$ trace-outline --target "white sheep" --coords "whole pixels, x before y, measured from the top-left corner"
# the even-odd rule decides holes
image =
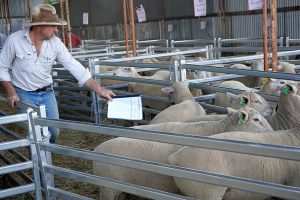
[[[296,73],[295,70],[295,65],[293,64],[291,64],[287,62],[279,62],[278,67],[278,71],[280,72],[287,73],[291,73],[295,74]]]
[[[174,165],[196,169],[227,175],[247,178],[287,185],[300,187],[300,176],[299,172],[300,166],[300,162],[282,160],[282,159],[269,158],[258,156],[247,155],[236,153],[187,147],[183,147],[168,158],[168,162]],[[285,130],[270,132],[259,133],[251,132],[230,132],[218,134],[210,137],[259,143],[263,143],[293,146],[300,146],[300,113],[296,111],[300,110],[300,97],[293,86],[287,86],[285,92],[288,94],[281,94],[279,108],[286,109],[286,107],[293,108],[293,125],[289,130]],[[174,177],[175,183],[183,194],[187,196],[205,200],[238,200],[242,199],[253,200],[264,200],[267,196],[224,187],[186,180]]]
[[[169,122],[182,122],[191,118],[196,117],[194,116],[204,115],[206,114],[204,109],[203,108],[199,103],[195,101],[188,87],[188,83],[184,82],[175,82],[169,87],[165,87],[161,89],[166,93],[169,94],[171,101],[172,99],[175,103],[176,104],[169,107],[162,111],[158,114],[151,120],[149,124],[155,124]]]
[[[174,122],[159,124],[133,127],[137,129],[163,131],[184,134],[190,134],[202,136],[206,136],[232,130],[248,131],[263,132],[271,130],[271,128],[264,118],[256,111],[250,108],[246,108],[240,111],[236,111],[229,109],[228,117],[220,121],[215,122],[193,123],[186,123]],[[94,151],[104,153],[114,154],[133,158],[146,160],[163,163],[166,163],[168,156],[178,150],[182,146],[178,145],[168,144],[164,143],[119,137],[105,142],[97,146]],[[176,193],[178,190],[173,181],[172,177],[161,175],[154,173],[131,169],[97,162],[93,162],[93,171],[95,175],[106,177],[144,186],[169,192]],[[101,193],[105,199],[109,200],[118,199],[118,195],[122,195],[122,192],[106,188],[101,188]]]
[[[142,94],[150,96],[167,97],[169,96],[165,93],[161,91],[162,85],[158,85],[142,83],[134,82],[129,82],[128,84],[129,92],[138,94]],[[170,80],[170,72],[168,71],[159,71],[155,72],[152,76],[143,76],[139,75],[134,67],[122,67],[117,69],[114,73],[114,75],[119,76],[138,78],[152,79],[159,80]],[[168,107],[170,103],[158,102],[153,102],[155,101],[145,99],[144,101],[143,99],[143,106],[152,108],[160,110],[162,110]]]
[[[299,162],[291,161],[286,161],[279,159],[253,156],[242,154],[211,150],[188,147],[183,147],[168,158],[169,163],[174,165],[227,175],[247,178],[276,183],[300,187],[300,184],[295,185],[294,183],[300,180],[299,171],[300,167]],[[264,195],[251,193],[219,186],[185,180],[184,179],[174,178],[176,184],[182,193],[187,196],[196,198],[200,200],[239,200],[243,199],[252,200],[262,200],[268,197]],[[300,127],[291,130],[283,131],[261,133],[245,132],[229,132],[216,135],[211,137],[225,139],[236,140],[260,143],[276,144],[294,146],[300,146],[300,141],[298,136]]]
[[[287,98],[293,96],[299,97],[297,87],[293,85],[287,85],[281,89],[281,94],[280,96],[278,105],[276,109],[276,113],[269,118],[268,117],[268,121],[275,131],[276,130],[282,130],[294,128],[298,123],[299,121],[299,109],[298,111],[297,106],[300,102],[296,102],[293,98]]]
[[[249,70],[253,70],[264,71],[264,69],[263,60],[256,60],[254,61],[253,61],[251,66],[250,67],[243,64],[233,64],[230,68],[240,69]],[[260,86],[261,81],[261,77],[249,76],[247,77],[237,78],[236,80],[241,82],[245,85],[249,87],[253,87]]]
[[[217,92],[215,95],[215,99],[214,104],[218,106],[229,107],[236,109],[238,109],[242,107],[247,105],[249,107],[253,108],[259,112],[265,117],[269,117],[273,114],[273,109],[271,105],[262,97],[254,92],[253,91],[252,89],[245,86],[241,83],[237,81],[226,81],[222,83],[221,82],[220,87],[224,87],[236,89],[240,89],[249,90],[237,95],[236,95],[229,93],[225,93]]]

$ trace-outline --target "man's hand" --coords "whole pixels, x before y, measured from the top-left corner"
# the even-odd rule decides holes
[[[109,90],[101,88],[97,94],[98,94],[102,97],[103,97],[106,102],[109,101],[111,101],[113,96],[117,96],[110,90]]]
[[[113,96],[117,96],[110,90],[101,88],[95,81],[93,78],[89,78],[85,83],[85,85],[95,92],[102,97],[103,97],[106,102],[109,101],[111,101]]]
[[[16,94],[11,94],[13,95],[8,95],[7,100],[7,104],[8,102],[9,107],[14,108],[14,107],[16,104],[20,99],[18,95]]]
[[[9,81],[0,81],[0,83],[4,88],[7,94],[7,102],[9,106],[9,107],[14,108],[14,107],[16,104],[20,99],[15,90],[11,82]]]

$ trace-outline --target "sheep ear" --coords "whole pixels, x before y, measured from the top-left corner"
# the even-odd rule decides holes
[[[248,120],[248,113],[244,111],[241,111],[239,112],[238,125],[244,124],[243,123]]]
[[[228,116],[232,116],[234,114],[238,112],[238,111],[232,108],[228,107],[227,106]]]
[[[249,98],[247,96],[243,95],[240,97],[240,102],[238,103],[242,106],[244,106],[248,104],[249,102]]]
[[[161,88],[161,91],[165,93],[169,94],[173,92],[174,92],[174,87],[171,86],[167,87]]]

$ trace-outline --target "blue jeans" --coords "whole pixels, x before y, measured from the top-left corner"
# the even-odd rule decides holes
[[[59,115],[58,108],[55,96],[54,91],[48,91],[36,92],[26,91],[19,88],[15,87],[15,89],[21,101],[30,105],[38,106],[43,104],[44,106],[45,104],[46,113],[46,117],[50,119],[59,119]],[[59,129],[54,127],[49,127],[49,131],[51,134],[50,143],[55,143],[59,133]],[[23,113],[27,111],[23,109],[18,109],[18,113]]]

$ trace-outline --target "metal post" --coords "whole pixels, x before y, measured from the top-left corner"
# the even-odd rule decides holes
[[[206,48],[206,52],[205,53],[206,59],[209,59],[210,55],[209,57],[209,45],[206,45],[205,48]]]
[[[68,0],[65,0],[66,13],[67,23],[67,28],[69,40],[67,41],[69,41],[69,45],[68,45],[70,49],[71,53],[72,51],[72,46],[71,31],[70,19],[69,12],[69,7]]]
[[[134,0],[129,0],[130,2],[130,21],[131,25],[132,41],[132,53],[135,58],[136,55],[136,39],[135,28],[134,13],[133,8],[134,10],[133,1]]]
[[[217,43],[217,45],[220,49],[222,44],[221,43],[221,38],[218,38]],[[218,52],[217,55],[218,55],[217,58],[221,58],[221,52]]]
[[[268,59],[268,43],[267,26],[267,0],[264,0],[263,5],[263,41],[264,57],[264,71],[268,71],[269,70]]]
[[[31,149],[33,149],[32,155],[30,156],[34,156],[37,155],[36,158],[32,158],[38,160],[41,176],[45,191],[46,200],[50,200],[52,199],[49,192],[48,188],[51,187],[55,187],[54,184],[54,178],[52,174],[48,173],[45,171],[43,166],[46,164],[53,165],[47,159],[47,158],[46,154],[44,150],[41,150],[40,145],[43,141],[42,133],[39,125],[35,125],[34,118],[36,118],[38,114],[31,112],[29,114],[29,124],[31,127],[32,132],[32,136],[35,147]]]
[[[94,110],[90,112],[93,112],[95,123],[99,124],[101,120],[101,113],[99,112],[101,108],[100,109],[101,103],[99,96],[93,91],[92,92],[92,103],[93,101],[91,108],[92,109]],[[95,65],[94,60],[90,58],[88,62],[88,65],[90,70],[93,77],[93,78],[97,77],[95,75]]]
[[[277,0],[271,0],[271,10],[272,32],[271,31],[272,39],[272,70],[274,71],[278,71],[278,57],[277,53],[278,53],[277,39],[278,35],[277,26]]]
[[[186,73],[186,69],[181,67],[183,66],[182,65],[186,64],[186,61],[184,60],[180,60],[179,64],[178,69],[180,73],[180,80],[178,81],[182,82],[187,80]]]
[[[36,145],[33,143],[31,143],[30,148],[30,155],[33,165],[33,175],[35,186],[35,191],[37,200],[38,199],[42,199],[41,182],[40,169],[39,165],[39,161],[37,153]],[[32,129],[29,118],[29,112],[30,114],[33,110],[32,108],[28,108],[27,110],[28,124],[28,136],[29,140],[33,141],[33,136]]]
[[[289,44],[289,37],[286,37],[286,47],[287,47],[291,46]],[[284,57],[287,59],[285,60],[289,60],[289,56]]]
[[[129,55],[129,51],[128,36],[128,31],[127,20],[128,22],[127,15],[127,11],[126,0],[123,0],[123,10],[124,26],[125,40],[126,50],[126,54],[127,58]]]
[[[64,21],[65,16],[64,18],[64,7],[63,2],[64,1],[60,0],[60,7],[61,17]],[[62,35],[63,43],[66,44],[65,31],[65,27],[63,26],[61,26],[62,30]]]

